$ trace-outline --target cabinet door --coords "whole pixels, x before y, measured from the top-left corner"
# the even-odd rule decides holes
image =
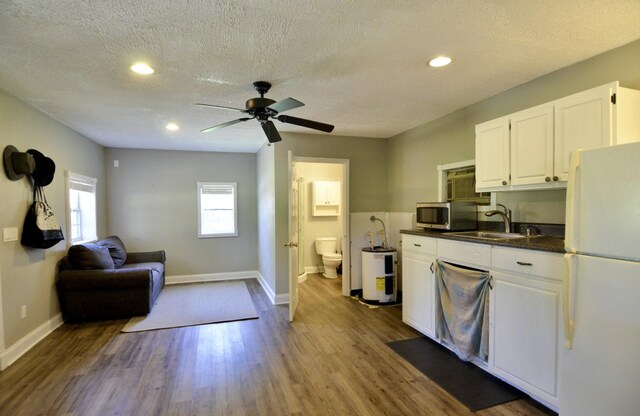
[[[328,197],[328,187],[326,181],[313,181],[314,197],[314,205],[325,205]]]
[[[541,184],[553,181],[554,145],[553,113],[554,109],[552,105],[545,105],[522,111],[511,116],[511,167],[511,185],[518,185]]]
[[[555,175],[559,177],[559,180],[566,181],[568,177],[569,156],[571,151],[578,149],[584,150],[608,146],[612,144],[612,111],[614,111],[611,98],[616,88],[615,83],[605,85],[566,97],[555,102],[555,160],[554,165]]]
[[[330,205],[340,205],[340,182],[335,181],[326,182],[327,189],[326,192],[326,197],[325,204]]]
[[[425,254],[404,249],[402,257],[402,281],[403,289],[402,312],[403,321],[422,333],[430,337],[435,337],[435,286],[435,280],[434,276],[435,264],[435,257],[430,255]]]
[[[558,359],[561,298],[561,285],[499,272],[492,272],[493,284],[490,300],[490,371],[509,381],[541,399],[557,407],[557,389]]]
[[[510,182],[509,157],[509,118],[500,118],[502,119],[493,120],[476,126],[476,141],[475,145],[476,163],[476,189],[478,192],[484,189],[491,188],[498,188],[508,186]]]

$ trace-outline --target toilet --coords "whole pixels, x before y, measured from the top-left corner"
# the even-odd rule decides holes
[[[342,254],[336,253],[337,243],[337,238],[319,238],[315,240],[315,246],[317,254],[321,255],[324,267],[324,271],[323,276],[327,278],[337,278],[337,267],[342,263]]]

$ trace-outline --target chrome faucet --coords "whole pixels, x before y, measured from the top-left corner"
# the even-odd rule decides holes
[[[503,218],[505,226],[505,232],[510,234],[511,230],[511,215],[512,213],[510,209],[508,209],[505,205],[501,204],[495,204],[499,207],[503,207],[504,212],[499,210],[492,210],[485,213],[485,216],[492,216],[497,214],[501,216]]]

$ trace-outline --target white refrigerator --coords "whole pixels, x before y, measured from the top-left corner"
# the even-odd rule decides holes
[[[640,416],[640,142],[598,149],[574,152],[572,156],[567,193],[567,210],[565,244],[564,308],[563,312],[565,345],[560,354],[559,410],[561,416]]]

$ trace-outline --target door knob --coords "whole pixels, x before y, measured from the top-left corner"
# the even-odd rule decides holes
[[[553,181],[558,181],[559,179],[559,177],[557,176],[553,176]]]
[[[502,184],[503,185],[507,185],[507,181],[504,181],[503,179]]]
[[[551,180],[552,179],[548,176],[544,178],[546,179],[545,180],[546,182],[550,182]]]

